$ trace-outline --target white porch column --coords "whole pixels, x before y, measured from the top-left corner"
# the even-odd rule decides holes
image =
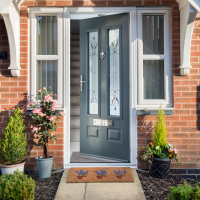
[[[190,69],[192,68],[190,62],[191,43],[193,31],[193,27],[194,25],[195,19],[199,10],[199,6],[195,3],[195,0],[175,0],[179,3],[180,17],[180,52],[181,58],[180,73],[182,75],[189,75]]]
[[[1,11],[1,14],[4,20],[8,36],[10,52],[10,66],[7,68],[11,70],[11,75],[14,76],[19,76],[20,74],[20,33],[20,16],[13,3],[10,3],[8,6]]]

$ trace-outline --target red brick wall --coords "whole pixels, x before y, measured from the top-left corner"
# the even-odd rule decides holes
[[[17,105],[20,107],[24,114],[25,123],[26,127],[28,144],[29,156],[26,160],[25,169],[36,169],[35,156],[42,156],[42,151],[41,147],[37,145],[37,140],[35,136],[32,132],[32,126],[34,122],[30,119],[32,118],[26,116],[27,99],[28,85],[28,37],[27,33],[28,29],[27,12],[22,12],[20,22],[21,31],[20,42],[20,66],[21,68],[19,77],[12,77],[8,69],[10,61],[9,46],[7,34],[4,22],[3,20],[0,20],[0,51],[8,51],[8,59],[4,60],[0,59],[0,121],[0,139],[3,132],[4,127],[8,121],[8,118],[12,111]],[[56,135],[58,139],[57,143],[54,143],[54,141],[50,142],[49,149],[50,156],[54,156],[53,164],[53,168],[63,168],[63,118],[59,121],[57,130]]]
[[[180,159],[182,163],[180,165],[174,162],[171,164],[171,168],[200,168],[200,131],[200,105],[199,107],[200,99],[200,87],[199,83],[200,77],[200,51],[200,19],[196,19],[194,27],[191,51],[191,62],[192,68],[188,76],[179,76],[179,43],[180,45],[179,37],[180,39],[179,30],[179,23],[178,18],[173,17],[178,16],[178,12],[175,6],[175,9],[173,13],[172,36],[173,39],[172,44],[173,51],[172,52],[173,83],[173,92],[174,112],[175,114],[171,116],[166,116],[166,122],[168,134],[167,133],[168,142],[172,144],[176,148],[179,150]],[[138,141],[139,145],[143,145],[148,143],[152,137],[152,125],[155,125],[156,121],[156,116],[147,116],[146,118],[143,116],[138,116]],[[139,159],[138,167],[143,168],[148,168],[148,164],[143,162]],[[147,126],[143,126],[144,123]],[[145,134],[145,129],[147,131]]]
[[[199,37],[200,29],[198,29],[198,19],[196,22],[193,36],[191,57],[192,67],[189,76],[179,76],[180,72],[179,68],[180,62],[180,15],[178,5],[175,0],[125,0],[121,1],[107,0],[78,1],[54,0],[43,1],[45,0],[32,1],[26,0],[20,7],[21,12],[20,16],[21,36],[20,40],[21,44],[20,55],[20,64],[22,68],[20,77],[16,78],[11,77],[9,70],[6,70],[9,65],[9,60],[5,61],[0,61],[1,73],[0,79],[1,85],[0,91],[1,95],[1,102],[5,98],[5,102],[1,103],[1,112],[0,119],[1,123],[0,130],[4,127],[10,109],[12,109],[18,102],[22,107],[26,105],[28,76],[28,34],[27,7],[32,6],[145,6],[168,5],[172,6],[172,62],[173,84],[173,99],[175,111],[175,114],[166,117],[166,121],[168,133],[168,141],[179,149],[180,156],[182,163],[180,167],[177,163],[172,163],[172,168],[198,168],[198,156],[200,156],[200,134],[198,131],[198,127],[200,124],[198,121],[198,116],[200,112],[198,108],[198,103],[200,103],[200,98],[198,94],[199,88],[198,86],[200,77],[199,72],[200,63],[198,63],[199,59]],[[155,124],[156,120],[156,116],[138,116],[138,144],[141,145],[147,144],[152,138],[152,128]],[[30,157],[28,158],[26,168],[29,169],[36,169],[34,157],[41,154],[42,152],[40,147],[35,145],[36,140],[34,138],[30,128],[32,123],[29,117],[26,117],[26,122],[29,144],[29,151]],[[59,168],[63,167],[63,133],[62,122],[60,122],[57,135],[59,139],[57,144],[50,144],[51,154],[55,156],[54,161],[54,167]],[[6,37],[5,26],[1,22],[0,27],[0,36],[1,48],[8,48],[8,43],[1,37]],[[147,164],[139,160],[138,165],[139,168],[148,168]],[[2,45],[2,38],[4,43]]]

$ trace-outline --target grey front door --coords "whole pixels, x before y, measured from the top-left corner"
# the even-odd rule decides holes
[[[107,158],[124,162],[130,162],[130,154],[129,107],[129,25],[129,14],[124,14],[126,13],[81,20],[80,23],[80,70],[81,80],[87,82],[81,82],[80,99],[80,152],[81,154]]]

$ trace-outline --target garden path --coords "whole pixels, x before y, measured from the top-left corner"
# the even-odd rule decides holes
[[[140,181],[136,171],[136,169],[132,169],[131,168],[134,179],[134,183],[66,183],[69,172],[69,169],[65,169],[54,200],[146,200]]]

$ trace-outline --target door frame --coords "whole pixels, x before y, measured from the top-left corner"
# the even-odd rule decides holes
[[[64,82],[64,110],[65,114],[64,121],[64,168],[67,168],[81,166],[86,166],[90,167],[95,166],[123,166],[136,167],[137,165],[137,116],[136,112],[137,100],[137,18],[136,11],[137,13],[136,7],[97,7],[99,8],[93,7],[64,7],[64,56]],[[70,163],[70,14],[110,14],[113,13],[117,14],[122,13],[129,13],[130,17],[129,46],[129,79],[130,89],[129,87],[130,97],[129,101],[130,103],[130,108],[129,112],[130,120],[129,118],[130,126],[130,163]]]

